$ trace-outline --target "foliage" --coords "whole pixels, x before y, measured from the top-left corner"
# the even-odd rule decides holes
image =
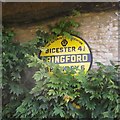
[[[75,30],[74,29],[79,27],[79,23],[71,19],[70,20],[67,18],[65,18],[63,19],[58,22],[53,26],[49,26],[51,25],[47,26],[49,27],[49,32],[45,31],[41,30],[43,29],[38,29],[36,33],[37,35],[37,39],[40,41],[36,44],[39,46],[45,46],[46,43],[52,40],[58,36],[62,35],[63,36],[67,37],[67,38],[71,39],[72,35],[71,37],[71,34],[77,35],[80,33]]]
[[[32,55],[36,50],[37,49],[35,44],[32,41],[32,47],[30,42],[26,44],[27,43],[21,44],[17,42],[14,42],[14,36],[15,36],[14,32],[10,30],[5,30],[4,28],[3,32],[2,41],[2,62],[3,66],[2,70],[3,74],[2,86],[2,90],[3,106],[3,116],[6,117],[12,117],[18,105],[20,105],[21,101],[24,97],[25,95],[28,91],[24,85],[24,81],[21,78],[22,73],[23,71],[27,66],[28,61],[27,60],[25,57],[25,54],[28,53]]]
[[[71,19],[72,20],[64,19],[66,20],[62,20],[54,26],[55,27],[51,30],[53,34],[58,35],[56,36],[60,35],[65,36],[69,38],[71,38],[71,34],[77,35],[80,34],[73,29],[70,28],[75,28],[79,27],[79,23],[78,23]]]
[[[27,66],[28,60],[26,56],[26,54],[33,55],[33,53],[39,54],[38,53],[38,47],[41,51],[43,49],[42,47],[49,41],[53,38],[58,35],[60,35],[55,29],[55,27],[52,27],[50,31],[53,31],[51,32],[46,32],[42,30],[38,30],[36,33],[38,38],[30,42],[24,43],[15,42],[14,38],[15,34],[13,31],[9,30],[3,29],[2,42],[3,46],[2,47],[2,61],[3,67],[2,66],[3,75],[2,86],[3,95],[2,93],[3,103],[3,117],[6,118],[15,117],[13,116],[15,112],[15,111],[19,105],[21,105],[22,100],[24,99],[28,99],[27,96],[29,96],[29,89],[27,89],[22,78],[22,74]],[[61,22],[60,23],[59,25],[57,23],[57,28],[60,25],[62,32],[61,30],[61,34],[66,32],[66,35],[70,35],[67,30],[71,25],[71,27],[75,26],[75,22],[69,22],[68,19],[65,23],[65,21]],[[44,69],[43,68],[42,73],[44,73]],[[63,25],[61,28],[61,23]],[[66,28],[66,30],[63,29]]]
[[[2,55],[3,59],[3,82],[2,86],[3,92],[3,118],[26,118],[30,119],[37,118],[43,119],[44,118],[59,118],[72,119],[87,118],[100,119],[104,118],[109,119],[109,118],[113,119],[115,118],[120,119],[120,86],[119,88],[120,83],[118,78],[118,74],[119,66],[113,64],[108,66],[106,66],[100,63],[97,63],[99,67],[98,70],[92,70],[87,73],[85,73],[77,68],[72,69],[68,68],[63,73],[63,69],[59,66],[52,63],[47,63],[46,61],[39,59],[35,53],[37,53],[36,50],[38,51],[38,46],[42,50],[44,45],[56,36],[61,35],[71,38],[71,34],[78,34],[74,31],[73,27],[78,27],[78,24],[72,20],[65,19],[50,28],[50,32],[46,32],[42,30],[37,30],[37,39],[32,42],[22,44],[14,42],[14,33],[10,31],[3,31],[3,51]],[[24,84],[24,80],[22,80],[22,73],[27,64],[30,67],[35,67],[39,70],[33,76],[35,84],[36,85],[32,88],[28,90]],[[48,66],[53,68],[53,73],[49,74],[47,70]]]
[[[72,69],[68,68],[67,69],[67,70],[63,72],[63,69],[57,65],[51,65],[53,64],[43,62],[36,57],[38,56],[28,56],[31,61],[32,62],[28,64],[30,68],[34,66],[39,68],[39,70],[34,74],[33,78],[35,79],[36,83],[35,87],[31,90],[29,98],[23,100],[22,104],[17,108],[16,113],[15,115],[19,118],[29,117],[30,118],[42,118],[40,119],[47,118],[64,118],[68,119],[73,118],[94,118],[100,119],[104,118],[109,119],[109,118],[113,119],[115,118],[120,119],[120,93],[119,95],[120,90],[118,82],[118,76],[117,70],[118,72],[119,67],[115,65],[112,65],[106,66],[100,63],[97,63],[100,69],[89,71],[87,74],[77,68]],[[54,67],[54,71],[52,75],[48,74],[46,70],[46,69],[49,65],[49,67]]]

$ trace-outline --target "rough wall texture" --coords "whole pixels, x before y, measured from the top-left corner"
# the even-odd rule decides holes
[[[101,62],[105,64],[109,64],[110,59],[111,60],[115,62],[116,61],[118,61],[118,20],[117,11],[113,11],[109,12],[94,13],[88,14],[82,14],[81,17],[77,18],[78,22],[80,19],[81,23],[81,26],[79,30],[81,34],[81,37],[85,39],[89,44],[92,50],[93,56],[93,67],[95,67],[95,62]]]
[[[113,61],[118,61],[118,11],[114,10],[110,11],[100,12],[84,13],[80,14],[80,16],[73,18],[81,24],[79,28],[76,30],[80,32],[80,36],[85,40],[86,40],[91,48],[93,55],[93,67],[97,67],[96,66],[95,62],[101,62],[107,65],[111,59]],[[20,26],[12,28],[15,30],[16,34],[16,40],[23,42],[27,40],[31,40],[35,38],[35,32],[39,27],[39,25],[38,24],[34,24],[32,25]],[[45,28],[47,28],[46,26],[49,24],[53,24],[61,19],[62,18],[52,18],[52,20],[48,20],[44,21],[41,25],[42,26]]]

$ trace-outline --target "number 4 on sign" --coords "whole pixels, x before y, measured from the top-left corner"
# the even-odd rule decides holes
[[[82,49],[82,46],[79,46],[78,49],[80,51],[85,51],[85,47],[84,45]]]

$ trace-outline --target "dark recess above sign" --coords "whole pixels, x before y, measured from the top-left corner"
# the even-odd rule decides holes
[[[21,2],[13,2],[9,3],[1,3],[3,4],[2,7],[3,24],[18,24],[23,23],[21,24],[34,22],[39,21],[41,21],[45,19],[48,19],[52,17],[56,17],[60,16],[69,15],[71,10],[75,9],[80,11],[81,12],[97,12],[109,10],[118,9],[118,3],[106,2],[88,2],[69,2],[70,3],[66,2],[46,2],[31,3]]]

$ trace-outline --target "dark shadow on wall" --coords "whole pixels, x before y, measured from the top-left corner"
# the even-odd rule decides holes
[[[3,23],[4,25],[9,24],[22,24],[31,23],[39,21],[43,21],[47,19],[53,18],[54,17],[58,17],[66,15],[69,15],[73,9],[75,9],[81,12],[81,13],[86,12],[98,12],[115,9],[118,9],[118,5],[120,5],[116,2],[40,2],[36,3],[36,2],[31,3],[23,2],[13,2],[11,3],[3,3],[2,12],[3,19]]]

